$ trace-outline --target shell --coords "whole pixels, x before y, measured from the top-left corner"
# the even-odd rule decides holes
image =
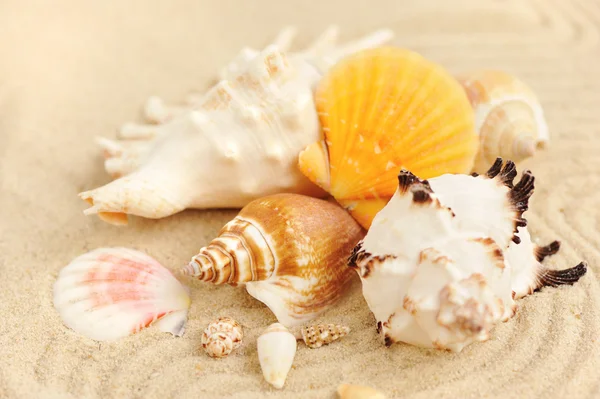
[[[128,123],[121,128],[119,140],[97,139],[105,154],[105,169],[116,179],[107,185],[78,194],[92,206],[83,212],[87,215],[97,214],[104,221],[118,225],[127,225],[129,214],[149,218],[164,218],[188,208],[241,208],[254,199],[281,192],[297,193],[322,198],[325,193],[306,178],[297,168],[297,158],[300,151],[320,137],[320,129],[313,99],[313,87],[322,75],[321,69],[350,52],[389,40],[391,33],[384,31],[342,47],[319,44],[305,52],[288,55],[279,49],[280,43],[268,46],[264,50],[240,60],[234,61],[221,81],[176,115],[165,117],[166,123],[143,125]],[[156,111],[160,102],[154,97],[151,102],[156,113],[168,114],[172,111]]]
[[[201,341],[203,348],[210,357],[219,358],[229,355],[230,353],[241,345],[243,337],[243,331],[241,326],[236,321],[229,317],[221,317],[217,320],[209,324],[203,333]]]
[[[354,272],[346,266],[346,260],[353,248],[364,235],[364,231],[349,214],[336,204],[320,199],[294,194],[277,194],[253,201],[243,208],[238,215],[221,229],[218,236],[199,252],[182,272],[200,280],[216,284],[245,285],[249,294],[269,307],[280,323],[288,327],[293,327],[312,319],[334,304],[349,287]]]
[[[376,47],[385,43],[393,38],[394,34],[390,29],[381,29],[343,46],[338,46],[339,27],[331,25],[315,40],[304,50],[297,52],[290,52],[294,38],[297,36],[297,29],[293,26],[288,26],[282,29],[270,45],[282,52],[288,54],[290,58],[298,62],[306,63],[318,70],[320,74],[326,71],[341,58],[356,51],[367,48]],[[203,95],[197,92],[189,94],[183,103],[174,105],[166,104],[164,100],[156,96],[151,96],[146,102],[144,109],[144,116],[151,123],[164,123],[189,110],[197,108],[201,105]],[[219,71],[217,80],[233,80],[247,69],[250,64],[260,55],[261,51],[250,47],[244,47],[228,64]],[[130,123],[124,126],[132,126]]]
[[[475,160],[474,171],[482,174],[497,157],[510,159],[517,163],[535,154],[536,150],[545,148],[549,140],[549,131],[542,107],[537,97],[530,87],[516,77],[506,72],[497,70],[479,70],[458,76],[458,80],[464,88],[475,112],[475,126],[480,138],[480,148]]]
[[[190,298],[186,289],[170,272],[151,257],[138,251],[124,248],[100,248],[79,256],[61,270],[54,285],[54,305],[66,326],[78,333],[98,341],[112,341],[133,334],[154,323],[163,331],[178,336],[183,335],[190,303]]]
[[[320,186],[351,212],[363,227],[368,228],[374,216],[395,193],[397,171],[401,168],[409,169],[426,179],[446,173],[465,173],[471,171],[478,146],[477,136],[474,130],[474,116],[466,94],[455,78],[440,66],[409,50],[391,47],[381,47],[361,51],[347,57],[331,68],[318,85],[315,96],[324,138],[308,146],[299,156],[299,168],[312,182]]]
[[[510,160],[503,164],[502,158],[498,158],[484,175],[480,176],[476,173],[471,176],[461,175],[446,175],[427,180],[430,186],[444,204],[451,208],[464,228],[483,231],[495,240],[505,253],[506,259],[511,266],[511,286],[516,300],[549,285],[573,284],[587,271],[585,262],[572,268],[558,271],[548,269],[540,263],[545,257],[556,253],[561,245],[557,240],[545,246],[538,246],[532,242],[523,213],[528,209],[528,201],[534,190],[534,177],[530,171],[525,171],[520,181],[516,185],[512,182],[517,175],[516,164]],[[512,228],[513,233],[510,241],[505,238]],[[479,198],[486,198],[485,204]],[[462,190],[456,188],[461,186]]]
[[[296,338],[282,325],[278,323],[274,323],[267,328],[257,339],[257,349],[258,357],[264,379],[275,388],[280,389],[284,386],[287,376],[292,366],[297,347]]]
[[[526,222],[523,216],[534,188],[532,172],[526,171],[518,183],[512,184],[517,173],[513,162],[508,162],[503,166],[500,158],[485,175],[470,176],[448,174],[423,181],[410,172],[403,169],[398,178],[398,189],[390,201],[375,218],[365,238],[358,244],[349,260],[349,264],[357,269],[363,283],[363,294],[378,323],[378,328],[387,346],[399,341],[419,346],[449,350],[458,352],[471,343],[488,339],[495,325],[512,317],[516,310],[514,287],[517,275],[524,269],[534,270],[530,258],[536,254],[552,252],[553,248],[535,249],[531,247],[526,251],[531,257],[522,257],[520,246],[530,239],[524,235]],[[558,284],[574,284],[585,272],[585,263],[567,271],[552,271],[551,275],[561,275],[563,279],[547,278]],[[543,285],[544,279],[536,279]]]
[[[347,384],[343,384],[339,386],[337,391],[340,399],[386,399],[385,395],[371,387],[365,386]]]
[[[299,338],[310,348],[318,348],[336,341],[349,334],[350,328],[346,326],[331,324],[324,325],[308,326],[302,328],[297,336]]]

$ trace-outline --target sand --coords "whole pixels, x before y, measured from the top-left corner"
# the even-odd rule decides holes
[[[332,398],[339,383],[373,385],[392,398],[582,398],[599,396],[600,344],[600,291],[596,274],[600,258],[600,146],[598,105],[600,84],[600,3],[589,0],[555,1],[484,1],[478,0],[407,2],[390,1],[265,1],[171,1],[39,2],[9,1],[0,3],[0,314],[0,398]],[[561,269],[587,259],[591,269],[575,287],[551,288],[520,301],[517,316],[496,328],[489,342],[473,344],[458,355],[399,344],[385,349],[375,332],[374,319],[362,297],[358,280],[343,302],[317,320],[344,323],[352,328],[351,335],[334,345],[311,351],[301,345],[283,391],[277,391],[263,381],[256,354],[256,336],[275,319],[267,308],[240,289],[191,283],[193,301],[186,335],[178,339],[151,328],[112,344],[99,344],[66,329],[52,305],[52,285],[59,270],[74,257],[101,246],[127,246],[149,253],[173,271],[182,265],[228,221],[237,211],[187,211],[162,220],[132,219],[128,228],[113,227],[81,213],[86,207],[76,193],[108,182],[93,136],[112,137],[120,124],[140,119],[141,104],[153,93],[176,102],[191,90],[204,90],[219,69],[245,45],[262,47],[289,22],[300,27],[298,46],[308,43],[334,21],[342,27],[342,39],[351,39],[381,27],[391,27],[397,34],[394,44],[415,49],[456,73],[479,67],[497,67],[518,74],[537,91],[545,108],[552,135],[551,147],[519,166],[534,171],[537,186],[528,215],[532,234],[543,243],[560,238],[563,249],[547,263]],[[198,349],[202,328],[219,315],[233,316],[245,327],[245,345],[229,357],[215,362]]]

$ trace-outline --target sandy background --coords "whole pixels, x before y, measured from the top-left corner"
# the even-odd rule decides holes
[[[0,398],[257,398],[262,397],[331,398],[341,382],[374,385],[393,398],[564,398],[600,397],[600,292],[597,276],[600,259],[600,95],[600,3],[591,0],[433,1],[416,2],[386,1],[289,1],[171,1],[43,2],[0,1],[0,314]],[[358,280],[346,300],[319,320],[348,324],[354,332],[338,344],[312,351],[300,345],[284,391],[276,391],[263,381],[257,358],[255,340],[264,327],[275,320],[267,308],[240,289],[192,284],[192,301],[187,334],[179,340],[151,329],[113,344],[99,344],[79,336],[63,326],[51,303],[51,288],[58,271],[73,258],[98,246],[128,246],[145,251],[173,270],[187,262],[236,211],[188,211],[158,222],[133,218],[128,228],[116,228],[81,213],[87,207],[75,194],[108,182],[93,135],[112,137],[119,124],[138,119],[141,105],[152,93],[177,102],[191,89],[204,89],[219,69],[245,45],[262,48],[288,22],[299,26],[298,46],[307,43],[333,22],[342,26],[342,39],[351,39],[384,26],[396,31],[395,45],[411,47],[456,72],[479,67],[498,67],[519,75],[539,92],[552,131],[551,147],[523,166],[533,169],[537,188],[527,215],[532,233],[544,243],[558,238],[564,243],[559,254],[547,261],[560,269],[587,260],[591,266],[587,276],[573,288],[549,289],[521,301],[517,316],[496,329],[490,342],[472,345],[458,355],[397,344],[387,350],[376,337],[373,319],[362,297]],[[220,314],[234,317],[245,327],[245,345],[228,358],[215,362],[198,349],[202,329]]]

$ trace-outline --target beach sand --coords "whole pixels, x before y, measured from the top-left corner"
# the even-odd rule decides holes
[[[48,2],[5,0],[0,5],[0,314],[0,398],[333,398],[340,383],[365,384],[379,389],[391,398],[583,398],[600,396],[600,291],[596,274],[600,259],[600,40],[600,5],[598,1],[476,0],[405,2],[390,0],[352,1],[160,1]],[[276,390],[263,381],[256,353],[256,337],[275,317],[241,288],[217,287],[186,281],[191,288],[192,302],[186,335],[179,339],[152,328],[114,343],[99,343],[82,337],[65,327],[52,304],[52,285],[60,269],[80,254],[98,247],[123,246],[140,249],[174,271],[183,265],[236,214],[236,210],[189,210],[163,220],[130,219],[129,227],[119,228],[82,214],[87,205],[76,194],[109,182],[94,136],[114,137],[117,127],[128,121],[139,121],[142,103],[153,94],[175,103],[192,90],[205,91],[220,69],[245,45],[261,49],[288,23],[299,27],[296,49],[319,35],[331,22],[341,26],[341,40],[349,40],[386,26],[396,32],[393,44],[414,49],[456,73],[478,68],[500,68],[518,75],[536,90],[545,108],[552,135],[550,147],[518,167],[531,169],[536,177],[536,190],[527,213],[531,234],[543,244],[559,238],[563,248],[546,262],[553,268],[567,268],[587,259],[590,266],[587,275],[573,287],[549,288],[519,301],[518,315],[495,328],[489,341],[472,345],[459,354],[422,349],[402,344],[384,348],[375,330],[374,319],[362,296],[358,277],[348,296],[316,321],[350,325],[351,335],[332,345],[311,351],[301,343],[283,391]],[[245,327],[244,346],[225,359],[211,360],[200,348],[200,336],[208,323],[221,315],[232,316]]]

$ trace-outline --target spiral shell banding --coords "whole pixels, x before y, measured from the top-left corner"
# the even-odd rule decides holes
[[[245,285],[248,293],[268,306],[281,324],[291,328],[312,319],[336,302],[349,286],[353,273],[345,263],[354,246],[364,235],[364,231],[352,217],[338,205],[324,200],[295,194],[278,194],[253,201],[243,208],[237,216],[223,227],[218,236],[197,254],[182,272],[204,281],[216,284]]]
[[[310,348],[318,348],[336,341],[349,334],[350,328],[346,326],[331,324],[319,325],[303,327],[300,331],[299,335],[307,346]]]
[[[217,358],[225,357],[241,345],[243,336],[242,328],[236,321],[229,317],[220,317],[218,320],[209,324],[203,333],[201,342],[204,349],[209,356]]]
[[[490,165],[498,157],[509,159],[517,163],[534,155],[537,149],[543,149],[549,141],[549,131],[542,107],[535,93],[522,81],[516,77],[505,72],[496,70],[480,70],[458,76],[458,80],[465,89],[475,113],[475,128],[479,135],[480,147],[472,170],[478,173],[484,173]]]

